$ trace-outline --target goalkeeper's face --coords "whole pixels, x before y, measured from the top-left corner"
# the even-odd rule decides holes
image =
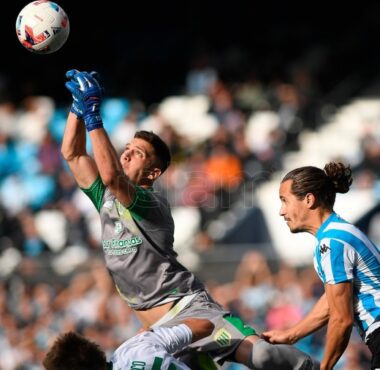
[[[280,214],[286,222],[291,232],[294,233],[309,231],[310,206],[309,201],[307,198],[308,196],[302,199],[297,198],[291,191],[292,180],[288,180],[280,184],[279,196],[281,203]]]
[[[128,177],[131,182],[138,185],[149,184],[149,185],[161,174],[161,170],[156,167],[156,157],[153,146],[148,142],[139,138],[134,138],[131,142],[127,144],[123,153],[121,154],[120,161],[124,172]]]

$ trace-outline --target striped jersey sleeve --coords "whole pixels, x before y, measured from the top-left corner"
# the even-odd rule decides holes
[[[317,272],[323,283],[328,284],[337,284],[350,281],[353,285],[354,299],[354,318],[357,327],[364,340],[378,327],[380,327],[380,250],[369,238],[356,227],[341,218],[334,211],[328,219],[324,222],[316,233],[317,243],[314,254],[314,265]]]
[[[318,252],[316,250],[317,267],[317,271],[323,283],[334,284],[340,283],[348,281],[352,281],[354,277],[353,273],[354,265],[356,259],[355,257],[356,253],[352,246],[340,240],[325,238],[319,244]]]

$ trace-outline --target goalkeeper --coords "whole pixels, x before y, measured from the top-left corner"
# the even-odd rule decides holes
[[[188,270],[178,262],[173,247],[174,226],[168,201],[153,191],[153,183],[169,166],[171,158],[167,145],[153,132],[138,131],[130,142],[126,144],[124,152],[118,156],[104,128],[99,110],[103,92],[95,73],[80,72],[72,70],[67,73],[66,87],[72,93],[73,103],[68,118],[61,150],[79,186],[89,197],[99,212],[102,228],[102,244],[106,265],[121,296],[133,310],[145,328],[176,325],[191,317],[209,319],[215,326],[213,334],[190,345],[187,351],[207,352],[215,361],[222,363],[226,360],[242,363],[252,369],[308,369],[312,367],[310,357],[289,345],[272,345],[262,340],[252,328],[248,327],[238,318],[225,311],[210,296],[201,282]],[[92,143],[94,158],[86,152],[86,130]],[[202,369],[204,365],[197,363],[190,367]]]

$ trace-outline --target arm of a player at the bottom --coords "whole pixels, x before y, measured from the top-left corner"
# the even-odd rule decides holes
[[[171,354],[181,350],[193,342],[198,340],[211,334],[215,326],[208,320],[204,319],[187,319],[182,322],[184,323],[171,327],[158,327],[153,329],[153,332],[156,336],[162,346]]]

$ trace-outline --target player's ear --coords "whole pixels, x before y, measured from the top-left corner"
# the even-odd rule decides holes
[[[156,168],[151,169],[149,175],[148,174],[148,179],[152,180],[153,181],[157,179],[161,174],[162,172],[160,168],[154,167]]]
[[[305,197],[307,207],[309,208],[313,208],[316,204],[316,198],[314,194],[312,193],[307,193]]]

